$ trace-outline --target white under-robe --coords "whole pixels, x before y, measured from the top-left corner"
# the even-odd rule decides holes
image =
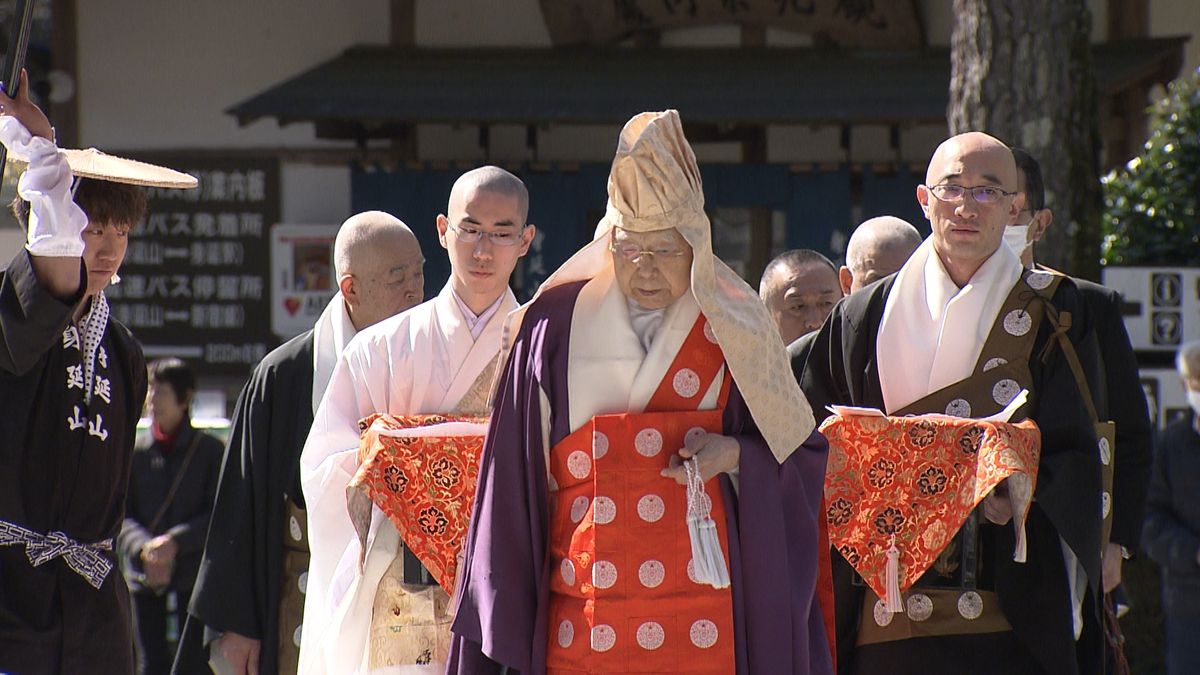
[[[505,316],[518,306],[510,291],[475,339],[449,284],[435,298],[361,331],[349,344],[335,368],[301,456],[301,478],[307,509],[311,556],[301,646],[299,674],[308,675],[364,672],[373,603],[378,583],[399,549],[399,536],[394,526],[375,507],[364,554],[348,512],[346,489],[359,464],[359,420],[374,413],[400,415],[450,413],[499,353]],[[435,672],[427,666],[404,667],[403,672]]]

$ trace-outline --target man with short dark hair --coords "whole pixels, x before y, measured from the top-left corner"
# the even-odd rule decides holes
[[[56,148],[50,122],[30,100],[27,75],[22,73],[16,99],[0,94],[0,139],[12,154],[29,159],[29,166],[18,183],[18,194],[29,202],[26,245],[0,275],[0,428],[0,630],[0,672],[27,673],[63,672],[132,673],[134,668],[128,589],[113,556],[113,540],[121,529],[136,425],[145,398],[146,378],[142,350],[127,329],[110,316],[104,291],[123,263],[129,231],[144,217],[146,201],[141,189],[146,173],[195,187],[191,176],[105,156],[102,169],[86,164],[74,166],[68,152]]]
[[[1095,325],[1104,374],[1100,381],[1091,383],[1101,420],[1111,420],[1115,426],[1115,447],[1111,455],[1111,484],[1105,488],[1111,491],[1111,509],[1105,513],[1112,533],[1104,543],[1103,566],[1103,590],[1108,593],[1121,583],[1121,564],[1138,546],[1152,460],[1152,427],[1135,355],[1121,312],[1122,298],[1118,292],[1087,280],[1072,278],[1086,300]],[[1026,268],[1048,269],[1035,264],[1034,245],[1039,242],[1053,220],[1053,213],[1046,203],[1041,169],[1035,158],[1023,149],[1013,148],[1021,189],[1026,198],[1024,206],[1005,231],[1005,241]]]
[[[768,263],[760,279],[759,294],[776,324],[785,345],[790,344],[801,336],[816,331],[843,294],[839,284],[837,269],[830,260],[819,252],[808,249],[795,249],[784,252]]]

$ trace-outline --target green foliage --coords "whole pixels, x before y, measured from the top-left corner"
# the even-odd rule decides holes
[[[1102,263],[1108,265],[1200,265],[1200,145],[1200,70],[1170,82],[1168,95],[1151,107],[1151,134],[1141,154],[1126,165],[1102,178],[1105,196],[1105,212],[1103,218]]]

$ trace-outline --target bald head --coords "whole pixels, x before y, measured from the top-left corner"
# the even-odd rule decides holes
[[[451,222],[455,222],[475,193],[479,191],[485,191],[511,198],[516,201],[521,222],[515,225],[524,225],[528,216],[529,195],[525,185],[518,177],[499,167],[488,165],[464,173],[455,181],[450,194],[447,214]]]
[[[882,216],[866,220],[854,230],[847,245],[846,264],[839,272],[843,292],[849,294],[875,281],[898,271],[922,242],[920,234],[915,227],[903,219],[892,216]]]
[[[982,176],[1007,191],[1014,191],[1018,190],[1016,165],[1011,151],[1007,145],[994,137],[982,132],[967,132],[950,138],[940,144],[934,153],[927,168],[926,185],[931,186],[941,184],[961,175],[966,171],[965,160],[969,157],[985,163],[987,170]]]
[[[334,248],[334,262],[339,285],[353,324],[359,330],[419,303],[423,296],[423,256],[415,235],[402,221],[383,211],[370,211],[357,214],[346,220],[338,231]]]

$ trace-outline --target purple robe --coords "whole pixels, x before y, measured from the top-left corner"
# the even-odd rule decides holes
[[[483,455],[459,588],[448,673],[500,673],[504,670],[535,674],[546,673],[549,583],[547,470],[542,448],[541,390],[550,402],[549,441],[552,446],[569,435],[567,371],[569,338],[574,304],[584,281],[547,290],[527,311],[498,387]],[[724,433],[737,439],[741,447],[738,496],[727,475],[720,477],[726,502],[738,673],[833,673],[822,612],[815,597],[819,553],[828,549],[818,531],[827,445],[817,431],[781,465],[776,460],[756,428],[735,382],[724,415]]]

